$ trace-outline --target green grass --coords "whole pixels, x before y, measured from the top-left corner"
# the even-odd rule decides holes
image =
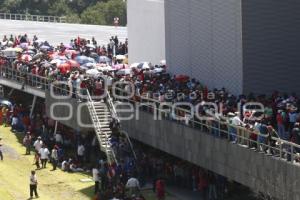
[[[0,127],[0,135],[3,139],[2,142],[4,145],[4,161],[0,163],[0,199],[11,200],[9,199],[20,200],[28,199],[29,195],[29,181],[28,181],[31,170],[35,169],[33,162],[33,155],[27,156],[24,155],[25,149],[19,142],[21,138],[10,132],[8,128]],[[83,200],[91,199],[93,195],[93,182],[80,182],[80,179],[87,178],[91,178],[90,176],[79,173],[70,173],[62,172],[61,170],[51,171],[52,166],[48,164],[47,168],[42,170],[37,170],[38,184],[38,190],[41,200],[58,200],[62,199]]]

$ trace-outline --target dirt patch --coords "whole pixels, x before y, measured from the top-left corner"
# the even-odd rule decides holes
[[[13,160],[19,160],[20,158],[20,156],[16,150],[8,146],[4,145],[2,147],[3,156],[5,161],[6,156],[7,157]]]

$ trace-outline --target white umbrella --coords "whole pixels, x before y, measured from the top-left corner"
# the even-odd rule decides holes
[[[137,68],[144,69],[150,69],[150,63],[148,62],[144,62],[140,63],[137,67]]]
[[[126,56],[124,55],[117,55],[116,58],[118,60],[122,60],[126,59]]]
[[[166,64],[166,60],[161,60],[160,63],[161,66],[165,66]]]
[[[91,48],[95,48],[95,46],[91,44],[87,44],[86,47]]]
[[[106,66],[104,67],[97,67],[98,70],[103,71],[114,71],[114,69],[110,66]]]
[[[119,75],[130,75],[132,71],[133,70],[126,68],[128,69],[122,69],[117,71],[116,74]]]
[[[96,77],[102,74],[96,69],[90,69],[86,71],[86,75],[93,77]]]
[[[39,43],[40,44],[45,42],[46,40],[43,39],[39,39],[35,41],[35,43]]]
[[[130,68],[137,68],[140,63],[134,63],[130,65]]]
[[[154,73],[160,73],[164,71],[164,69],[162,68],[155,68],[151,71]]]

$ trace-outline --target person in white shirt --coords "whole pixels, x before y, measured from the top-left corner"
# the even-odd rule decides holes
[[[39,152],[39,151],[43,145],[43,140],[42,142],[41,137],[38,137],[38,138],[34,143],[33,145],[36,151]]]
[[[40,156],[41,158],[42,168],[46,168],[46,166],[49,156],[50,152],[49,152],[48,148],[46,148],[43,144],[43,146],[39,151]]]
[[[69,171],[69,162],[66,160],[65,159],[62,163],[61,169],[63,170],[61,171]]]
[[[95,183],[95,187],[94,191],[95,195],[99,190],[99,171],[97,167],[98,166],[94,166],[93,170],[92,168],[92,173],[93,179]]]
[[[130,178],[129,179],[126,184],[126,188],[130,190],[129,191],[130,196],[134,195],[137,196],[139,192],[140,188],[139,182],[136,178],[132,177]]]
[[[17,129],[18,120],[17,116],[14,116],[12,117],[11,128],[12,126],[11,130],[14,131]]]
[[[51,155],[51,160],[53,167],[53,171],[55,171],[58,163],[58,149],[57,151],[58,147],[56,144],[52,150]]]
[[[58,144],[63,144],[63,139],[61,134],[60,133],[56,133],[55,136],[55,142]]]
[[[37,178],[35,172],[36,171],[31,171],[30,180],[30,199],[34,198],[33,197],[33,193],[34,193],[36,198],[37,198],[39,197],[37,191]]]
[[[78,162],[79,161],[82,165],[84,158],[85,148],[83,144],[80,144],[77,149]]]

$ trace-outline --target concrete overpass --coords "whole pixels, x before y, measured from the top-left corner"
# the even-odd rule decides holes
[[[165,119],[161,120],[153,120],[153,115],[149,113],[142,111],[138,120],[135,119],[122,121],[122,127],[131,137],[136,139],[151,146],[210,170],[214,172],[225,176],[244,185],[249,187],[255,191],[262,192],[283,200],[300,200],[300,195],[299,191],[300,185],[300,169],[298,165],[294,163],[295,153],[290,156],[292,161],[288,161],[281,155],[283,144],[276,150],[280,152],[280,157],[271,156],[251,150],[244,145],[230,143],[227,139],[216,137],[208,133],[203,129],[198,129],[179,123]],[[0,79],[0,83],[8,87],[20,90],[33,95],[41,97],[46,99],[46,107],[49,108],[55,103],[68,103],[75,111],[82,104],[73,99],[66,99],[58,100],[49,96],[49,85],[48,81],[38,77],[39,82],[30,85],[28,84],[22,89],[22,78],[12,78],[5,73],[1,72]],[[40,28],[41,33],[45,38],[52,37],[49,41],[55,42],[55,40],[69,40],[67,34],[61,38],[61,35],[52,34]],[[80,128],[78,124],[78,119],[73,115],[69,120],[62,120],[59,122],[74,128]],[[70,111],[68,106],[60,106],[59,109],[54,109],[55,116],[63,116]],[[6,28],[6,35],[13,30],[18,31],[14,34],[22,33],[21,24],[18,29],[13,29],[13,25],[9,25],[8,21],[4,22],[0,20],[0,25],[4,24],[12,29]],[[83,110],[81,116],[85,123],[93,124],[87,110]],[[27,33],[40,35],[38,33],[30,32],[26,29]],[[284,144],[293,148],[296,147],[288,143]],[[81,29],[73,25],[76,30]],[[1,34],[5,33],[1,29]],[[40,25],[36,24],[36,28]]]
[[[300,199],[300,194],[298,189],[300,186],[300,166],[294,163],[295,154],[291,155],[291,161],[287,161],[285,157],[281,155],[285,151],[279,148],[275,150],[281,153],[280,156],[270,156],[255,151],[242,144],[233,144],[225,138],[216,137],[208,132],[202,127],[199,129],[178,122],[165,119],[155,121],[152,114],[144,111],[140,111],[138,119],[125,120],[121,122],[123,131],[128,132],[129,136],[137,140],[175,156],[227,177],[248,187],[257,192],[262,192],[283,200],[296,200]],[[49,109],[55,102],[58,106],[53,111],[55,116],[66,117],[71,112],[70,108],[74,111],[73,115],[68,120],[60,120],[60,122],[70,127],[77,129],[81,129],[77,116],[81,116],[81,121],[86,124],[92,124],[88,109],[84,105],[84,103],[80,103],[75,99],[70,98],[57,100],[50,95],[48,87],[44,87],[38,88],[30,86],[26,86],[24,92],[46,98],[47,113],[49,117]],[[0,83],[4,83],[7,87],[18,89],[22,88],[22,82],[15,80],[6,81],[8,80],[0,76]],[[77,115],[81,106],[83,106],[80,115]],[[120,117],[124,117],[125,113],[119,113]],[[282,149],[282,145],[289,145],[289,143],[279,145]],[[69,103],[70,107],[64,105]],[[295,146],[290,147],[295,148]]]

